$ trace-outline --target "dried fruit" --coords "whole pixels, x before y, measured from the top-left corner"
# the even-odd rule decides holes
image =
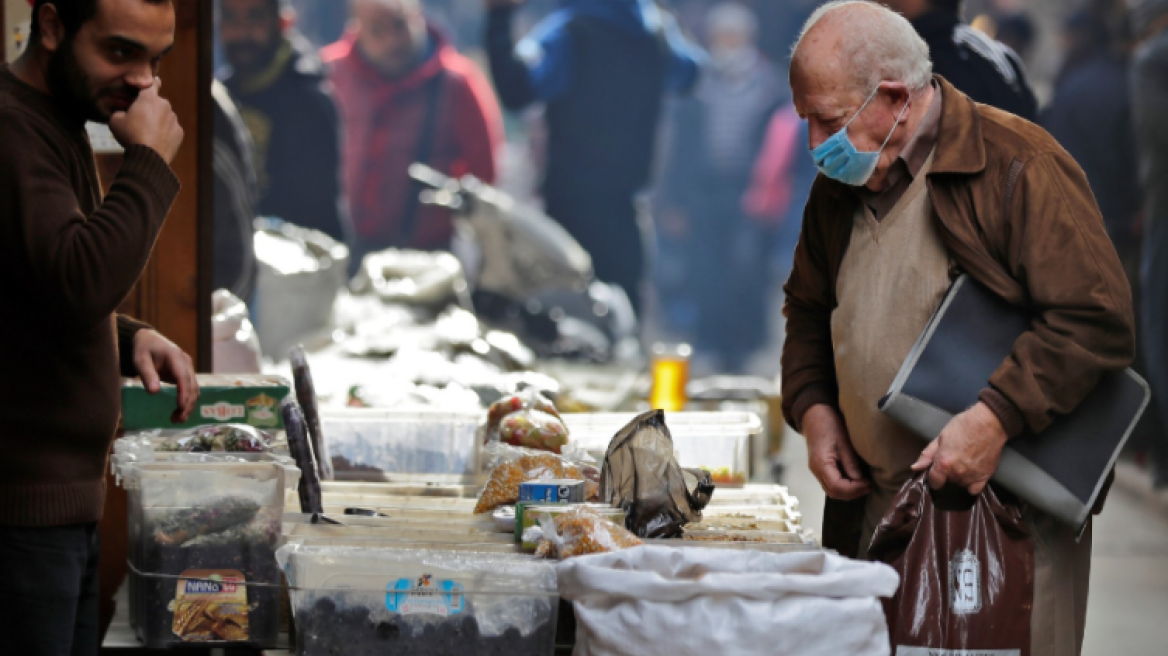
[[[522,483],[546,479],[563,479],[586,480],[586,494],[590,494],[593,488],[598,494],[598,485],[587,481],[580,468],[550,453],[533,453],[495,467],[475,509],[476,514],[487,513],[502,505],[518,503],[519,499],[519,488]]]
[[[642,545],[642,541],[626,529],[616,524],[593,509],[586,506],[579,506],[553,519],[546,516],[540,520],[545,536],[536,551],[537,557],[563,559],[592,554],[611,552]],[[550,535],[553,528],[555,533]]]

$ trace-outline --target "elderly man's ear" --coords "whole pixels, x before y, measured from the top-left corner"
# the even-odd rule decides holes
[[[879,95],[885,98],[891,111],[898,113],[912,98],[912,92],[904,82],[884,81],[878,85]],[[900,117],[900,122],[905,122],[909,119],[907,112]]]

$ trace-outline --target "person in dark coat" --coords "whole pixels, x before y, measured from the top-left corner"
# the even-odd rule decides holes
[[[224,289],[248,303],[255,290],[257,269],[254,246],[255,203],[258,193],[255,175],[251,139],[237,107],[226,88],[219,81],[214,81],[212,87],[214,125],[213,158],[214,180],[214,252],[213,280],[215,290]]]
[[[1121,255],[1135,247],[1135,223],[1141,204],[1135,137],[1133,129],[1131,99],[1128,90],[1129,68],[1127,57],[1115,46],[1104,17],[1089,11],[1080,11],[1067,22],[1066,31],[1070,45],[1062,69],[1056,80],[1054,97],[1042,117],[1041,123],[1084,169],[1108,227],[1108,231]]]
[[[283,0],[222,0],[220,30],[229,65],[221,77],[237,103],[254,144],[259,193],[257,208],[259,214],[320,231],[341,242],[349,243],[351,232],[341,185],[339,133],[342,128],[321,60],[309,43],[294,30],[292,17]]]
[[[692,98],[680,100],[673,109],[670,130],[670,155],[666,159],[661,191],[662,215],[684,226],[686,250],[682,257],[686,271],[685,292],[695,295],[698,311],[694,344],[699,354],[719,358],[722,371],[743,373],[750,355],[765,343],[768,333],[770,281],[765,271],[773,230],[748,217],[743,205],[770,119],[788,97],[788,90],[776,67],[763,57],[756,44],[759,23],[751,10],[735,2],[722,2],[711,9],[706,20],[710,62]]]
[[[645,223],[638,213],[636,197],[648,186],[661,111],[667,92],[687,92],[697,81],[701,51],[684,39],[673,18],[650,0],[561,0],[560,7],[516,47],[512,32],[516,10],[525,0],[485,0],[489,11],[486,44],[496,88],[505,107],[514,111],[539,103],[545,104],[548,139],[543,194],[547,211],[591,254],[597,277],[622,287],[640,312],[640,286],[645,270]]]
[[[359,266],[364,255],[393,247],[430,251],[450,250],[456,228],[449,209],[419,203],[419,190],[407,171],[417,161],[455,179],[470,176],[492,185],[498,172],[497,157],[504,140],[501,111],[485,76],[474,62],[457,51],[447,36],[428,19],[419,0],[353,0],[350,27],[340,40],[322,50],[345,122],[344,167],[356,236],[351,267]]]
[[[1165,424],[1168,424],[1168,184],[1168,123],[1165,119],[1168,115],[1168,0],[1139,0],[1131,6],[1131,23],[1139,44],[1133,56],[1131,82],[1136,138],[1140,159],[1140,178],[1144,187],[1143,255],[1141,276],[1142,288],[1142,349],[1148,372],[1148,378]],[[1156,466],[1153,482],[1157,489],[1168,488],[1168,436],[1161,435],[1153,454]]]
[[[964,23],[961,16],[963,0],[887,0],[884,4],[905,16],[926,43],[936,72],[974,100],[1014,114],[1033,122],[1038,121],[1038,103],[1026,77],[1022,61],[1013,50]]]

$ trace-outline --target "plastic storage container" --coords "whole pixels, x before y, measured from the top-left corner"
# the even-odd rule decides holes
[[[373,409],[321,409],[322,429],[327,440],[337,479],[375,481],[411,475],[437,475],[464,476],[477,474],[481,449],[477,432],[484,413],[454,413],[443,411],[396,411]]]
[[[515,556],[460,552],[396,550],[291,543],[281,548],[277,555],[288,579],[297,635],[297,653],[301,656],[344,654],[409,654],[413,656],[460,656],[466,654],[497,654],[511,656],[550,656],[554,649],[558,604],[557,576],[553,567],[546,562]]]
[[[750,463],[749,447],[751,438],[762,431],[762,423],[757,414],[742,412],[681,412],[667,414],[665,419],[674,443],[675,452],[680,466],[688,468],[705,468],[713,473],[715,482],[721,486],[744,484],[748,480]],[[569,430],[571,443],[579,445],[601,461],[614,435],[637,416],[631,413],[602,413],[598,414],[564,414],[563,418]]]
[[[183,645],[214,646],[246,645],[272,646],[278,643],[281,575],[274,555],[280,539],[287,490],[296,488],[300,470],[277,460],[244,462],[230,456],[220,463],[205,455],[202,463],[123,463],[117,472],[128,494],[130,553],[130,618],[140,640],[149,648],[166,648]]]

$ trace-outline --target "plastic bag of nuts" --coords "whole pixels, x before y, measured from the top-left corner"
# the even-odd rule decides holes
[[[564,457],[547,452],[519,448],[499,443],[492,443],[485,448],[494,464],[489,479],[480,496],[474,514],[487,513],[502,505],[518,503],[521,483],[549,479],[563,479],[586,480],[586,500],[595,501],[599,495],[599,470],[593,465],[572,461]]]
[[[593,509],[586,506],[580,506],[554,518],[547,515],[541,516],[539,529],[542,533],[542,538],[536,553],[537,557],[563,560],[579,556],[617,551],[642,545],[642,541],[626,529],[616,524]]]

